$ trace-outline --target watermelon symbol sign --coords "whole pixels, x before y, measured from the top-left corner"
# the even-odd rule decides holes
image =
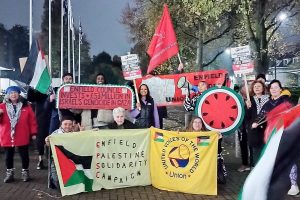
[[[228,135],[234,132],[241,124],[243,120],[245,112],[242,97],[233,90],[229,88],[225,87],[217,88],[219,87],[212,87],[201,94],[197,102],[195,111],[197,116],[201,117],[207,129],[211,130],[215,130],[220,132],[224,135]]]

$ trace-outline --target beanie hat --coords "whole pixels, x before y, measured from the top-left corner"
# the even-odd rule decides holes
[[[265,74],[259,74],[257,75],[255,80],[259,79],[260,78],[264,79],[266,82],[266,78]]]
[[[11,86],[6,89],[6,94],[8,94],[12,92],[16,92],[20,94],[21,92],[21,91],[20,87],[16,86]]]

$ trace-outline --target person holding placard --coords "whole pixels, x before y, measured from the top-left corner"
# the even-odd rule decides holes
[[[157,127],[155,128],[160,128],[159,120],[159,116],[157,107],[153,99],[150,94],[149,87],[145,84],[141,84],[138,90],[139,101],[136,105],[136,109],[135,109],[131,111],[131,116],[136,119],[134,120],[136,125],[140,128],[149,128],[152,126]]]
[[[108,124],[113,122],[113,119],[112,110],[100,109],[94,109],[90,110],[83,110],[82,114],[81,112],[82,121],[81,119],[81,124],[84,128],[85,126],[85,130],[96,129],[106,129],[108,128]],[[107,84],[107,81],[105,75],[102,73],[98,73],[95,80],[96,84],[101,85]]]

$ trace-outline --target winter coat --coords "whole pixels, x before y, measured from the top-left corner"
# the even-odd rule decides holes
[[[123,125],[121,127],[123,127],[123,129],[136,129],[137,127],[131,122],[125,119]],[[122,129],[119,127],[121,126],[118,126],[116,122],[114,122],[108,125],[109,130],[110,129]]]
[[[148,127],[154,126],[154,115],[153,117],[154,109],[154,102],[152,98],[150,101],[145,103],[142,101],[140,102],[141,106],[140,114],[139,115],[136,120],[136,123],[139,127],[144,128],[150,128]]]
[[[15,132],[14,141],[12,141],[11,134],[11,125],[9,117],[7,113],[6,104],[7,103],[1,103],[0,105],[0,109],[2,109],[3,113],[0,118],[0,146],[5,147],[23,146],[29,144],[31,136],[36,135],[38,127],[37,124],[34,112],[33,111],[30,104],[27,103],[27,101],[24,101],[21,109],[21,113],[15,128]]]
[[[264,144],[264,133],[266,126],[266,124],[261,125],[254,129],[251,128],[252,122],[257,118],[258,114],[257,115],[258,109],[257,107],[258,105],[253,96],[250,97],[251,104],[252,106],[251,107],[246,109],[247,123],[248,128],[247,126],[248,132],[247,130],[248,145],[251,147],[262,147]],[[263,106],[267,101],[268,97],[266,96],[261,97],[262,101],[259,104]]]

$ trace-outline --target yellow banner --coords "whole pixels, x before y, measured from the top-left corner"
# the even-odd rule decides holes
[[[212,131],[206,132],[183,132],[167,131],[154,128],[150,128],[151,136],[151,143],[150,166],[152,185],[158,189],[196,194],[217,195],[217,156],[218,136],[217,132]]]

